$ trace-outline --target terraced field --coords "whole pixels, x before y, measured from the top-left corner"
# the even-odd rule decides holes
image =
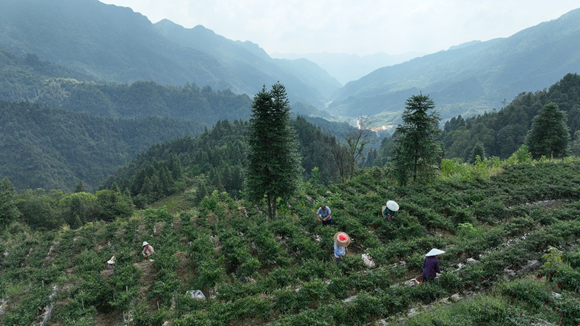
[[[503,165],[489,178],[471,174],[441,178],[432,184],[395,188],[391,172],[380,168],[365,170],[348,182],[327,187],[305,184],[300,194],[280,208],[278,219],[268,221],[263,207],[254,207],[216,192],[204,199],[198,207],[174,213],[162,208],[139,211],[133,217],[108,223],[99,222],[74,230],[65,227],[55,232],[36,233],[18,222],[3,231],[0,246],[0,324],[5,325],[371,325],[397,324],[418,325],[578,325],[580,321],[580,161],[571,159],[566,161]],[[443,272],[436,282],[417,284],[412,279],[420,275],[425,253],[434,247],[445,250],[441,263]],[[332,255],[333,234],[340,230],[353,237],[346,259],[337,266]],[[314,214],[321,202],[332,208],[335,226],[321,227]],[[386,200],[396,200],[401,207],[394,221],[386,220],[380,213]],[[148,241],[156,248],[151,262],[140,255],[142,241]],[[369,253],[378,267],[370,269],[365,266],[360,256]],[[206,300],[193,299],[185,293],[189,290],[202,290]],[[117,267],[112,271],[106,269],[106,261],[115,254]]]

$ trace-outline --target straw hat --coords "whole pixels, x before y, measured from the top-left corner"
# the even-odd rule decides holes
[[[392,211],[395,212],[399,210],[399,205],[394,201],[390,200],[386,202],[386,204],[387,208]]]
[[[146,241],[144,241],[142,245],[143,246],[149,245],[148,244],[148,242]]]
[[[115,256],[112,256],[110,260],[106,262],[109,264],[115,264]]]
[[[442,254],[443,254],[446,252],[435,248],[432,249],[424,256],[428,257],[435,256]]]
[[[334,236],[334,242],[340,247],[346,247],[350,244],[351,240],[347,233],[341,232],[337,232]]]

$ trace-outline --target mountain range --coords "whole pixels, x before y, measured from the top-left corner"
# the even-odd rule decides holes
[[[371,125],[397,123],[405,101],[409,96],[423,92],[433,99],[444,121],[460,114],[465,117],[500,107],[522,92],[540,90],[553,84],[566,74],[580,72],[580,18],[580,10],[574,10],[555,20],[526,29],[510,37],[481,42],[468,42],[443,51],[396,64],[412,57],[391,57],[396,61],[387,62],[387,57],[370,56],[357,58],[339,55],[303,55],[303,59],[292,55],[285,56],[292,59],[274,59],[255,43],[229,40],[202,26],[186,28],[165,19],[153,25],[146,17],[127,8],[104,4],[96,0],[5,0],[0,3],[0,46],[17,54],[34,54],[40,59],[66,67],[100,82],[130,83],[142,80],[153,81],[162,85],[182,85],[190,83],[219,90],[229,89],[235,93],[255,94],[264,86],[279,81],[286,86],[291,103],[303,103],[337,116],[354,117],[361,115],[373,116]],[[343,64],[345,73],[358,64],[358,76],[368,73],[362,65],[393,64],[375,70],[340,87],[346,80],[337,68],[335,62],[347,63],[351,59],[351,65]]]
[[[127,83],[142,80],[150,80],[162,84],[183,85],[188,82],[201,86],[208,86],[220,90],[229,89],[237,93],[255,94],[265,85],[270,85],[278,81],[287,86],[290,99],[294,102],[300,101],[320,107],[331,93],[340,87],[340,83],[316,66],[303,60],[274,60],[255,44],[248,42],[234,42],[218,35],[200,26],[189,30],[164,20],[154,25],[145,17],[127,8],[104,4],[96,0],[55,0],[51,1],[33,0],[8,0],[0,2],[0,45],[17,54],[33,53],[41,59],[60,64],[103,81]]]
[[[380,68],[358,80],[350,82],[340,89],[327,109],[337,115],[375,115],[376,119],[393,123],[399,120],[406,98],[421,92],[432,97],[441,116],[445,120],[457,115],[470,116],[503,106],[521,92],[541,90],[553,84],[568,73],[580,73],[580,9],[576,9],[555,20],[542,23],[519,32],[508,38],[499,38],[484,42],[472,42],[418,58],[397,65]]]
[[[399,64],[424,55],[424,53],[411,52],[396,55],[392,55],[385,53],[378,53],[360,56],[359,55],[342,53],[325,53],[308,53],[304,54],[290,53],[272,53],[271,56],[275,58],[295,60],[300,59],[306,59],[316,64],[325,70],[334,77],[343,85],[351,81],[357,80],[379,68]]]

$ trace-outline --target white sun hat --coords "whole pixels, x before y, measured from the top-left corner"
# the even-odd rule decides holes
[[[148,244],[148,242],[146,241],[144,241],[142,245],[143,246],[149,245]]]
[[[399,210],[399,205],[394,201],[390,200],[386,202],[386,204],[387,208],[392,211],[395,212]]]
[[[434,248],[432,249],[425,255],[426,257],[435,256],[442,254],[446,253],[445,252],[445,251]]]

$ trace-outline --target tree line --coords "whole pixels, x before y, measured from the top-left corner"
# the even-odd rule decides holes
[[[527,147],[533,157],[538,158],[542,156],[558,158],[568,155],[580,155],[580,76],[576,74],[568,74],[557,83],[547,89],[533,93],[529,92],[520,94],[510,104],[498,111],[494,111],[467,118],[460,116],[455,117],[446,122],[442,130],[437,131],[436,139],[441,145],[441,158],[454,158],[464,162],[474,163],[478,156],[482,159],[486,157],[497,157],[501,159],[507,159],[523,145]],[[372,165],[381,166],[392,160],[398,136],[398,128],[392,137],[383,139],[378,152],[370,152],[366,162],[372,161]],[[553,130],[553,136],[547,134],[545,130]],[[545,138],[551,138],[550,142],[544,142]],[[553,144],[559,141],[564,142],[557,145]],[[568,137],[564,137],[564,133],[568,133]]]

